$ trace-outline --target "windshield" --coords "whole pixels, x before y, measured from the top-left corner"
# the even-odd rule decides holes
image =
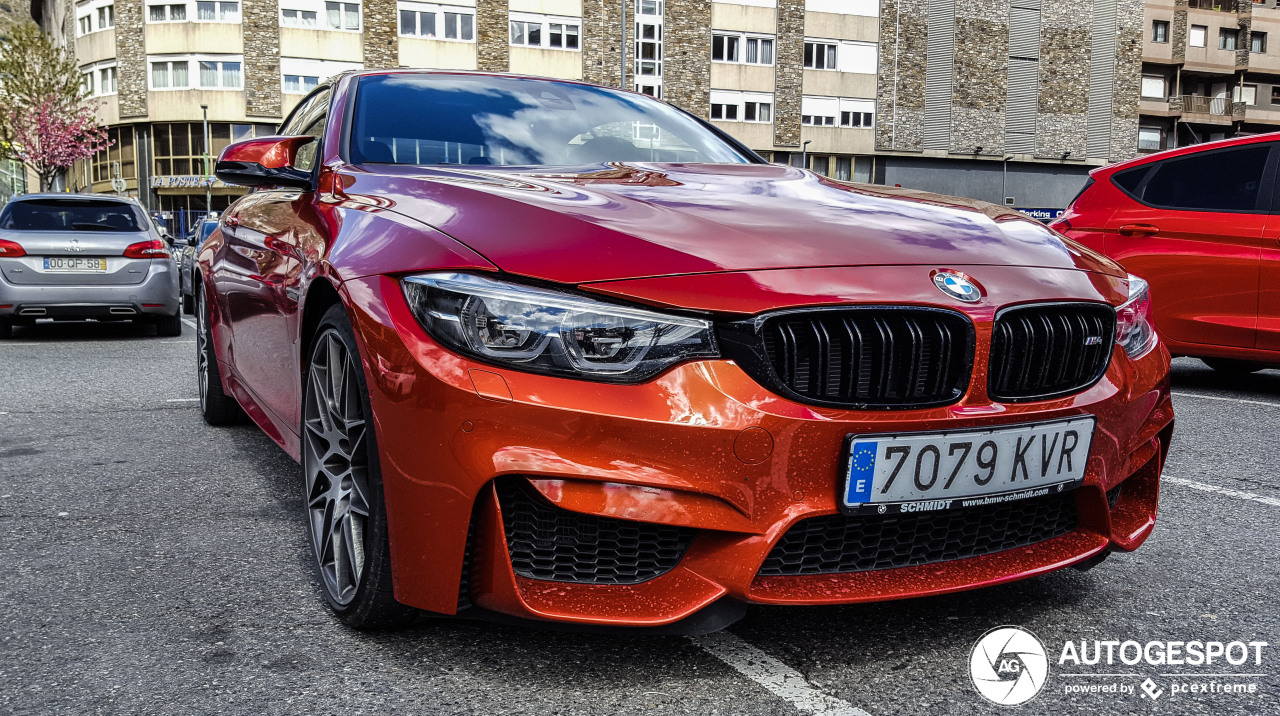
[[[0,213],[0,229],[10,230],[139,232],[144,231],[138,214],[130,204],[120,202],[85,199],[33,199],[9,202]]]
[[[701,162],[746,163],[754,161],[690,116],[646,96],[586,85],[525,78],[455,75],[393,74],[360,77],[352,129],[351,154],[354,163],[502,165],[568,165],[613,162]]]

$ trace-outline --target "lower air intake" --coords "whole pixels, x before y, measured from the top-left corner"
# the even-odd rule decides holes
[[[518,480],[506,479],[496,483],[504,530],[514,572],[521,577],[550,581],[603,584],[635,584],[660,576],[677,566],[695,535],[696,530],[581,514],[556,507]]]
[[[884,570],[974,557],[1030,545],[1073,532],[1078,524],[1074,491],[1011,502],[928,513],[855,516],[834,515],[805,519],[791,528],[769,554],[759,572],[759,576],[792,576]]]

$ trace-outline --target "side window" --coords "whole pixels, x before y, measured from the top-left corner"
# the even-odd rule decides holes
[[[299,148],[295,163],[296,168],[308,171],[314,168],[319,149],[319,138],[323,132],[327,118],[330,93],[327,89],[309,99],[306,105],[292,116],[286,126],[282,128],[282,133],[289,135],[304,135],[316,137],[316,141]]]
[[[1272,144],[1266,143],[1230,150],[1209,152],[1159,162],[1141,189],[1140,199],[1145,203],[1159,207],[1181,210],[1215,212],[1257,212],[1259,194]]]

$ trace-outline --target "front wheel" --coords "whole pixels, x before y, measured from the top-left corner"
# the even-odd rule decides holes
[[[418,612],[394,599],[386,514],[370,404],[353,330],[341,304],[327,311],[312,342],[304,383],[303,414],[303,463],[306,490],[305,501],[309,537],[326,602],[347,625],[362,629],[381,629],[399,627],[412,621]]]
[[[1234,359],[1202,357],[1202,361],[1215,371],[1230,375],[1244,375],[1254,373],[1273,366],[1264,363]]]

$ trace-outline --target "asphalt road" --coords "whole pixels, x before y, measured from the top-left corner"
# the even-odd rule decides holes
[[[1280,714],[1280,441],[1280,370],[1232,381],[1187,358],[1175,362],[1174,379],[1178,425],[1155,534],[1138,553],[1114,556],[1090,572],[1067,571],[1010,585],[952,596],[839,608],[756,608],[725,633],[697,638],[562,633],[436,618],[395,634],[362,634],[345,628],[327,613],[312,575],[303,528],[299,468],[252,426],[218,429],[205,426],[197,413],[192,328],[179,338],[161,339],[127,325],[43,324],[0,342],[0,615],[0,713],[39,713],[756,714],[903,714],[1040,713]],[[1206,668],[1173,669],[1196,677],[1160,676],[1174,667],[1112,666],[1134,676],[1100,677],[1107,667],[1080,667],[1087,677],[1067,678],[1056,661],[1065,641],[1082,640],[1268,641],[1261,665],[1216,665],[1212,673],[1262,673],[1255,677],[1205,677]],[[1054,672],[1037,698],[1015,711],[988,704],[973,690],[968,671],[969,652],[983,632],[1003,624],[1021,625],[1045,641]],[[1136,685],[1149,676],[1161,691],[1155,701],[1139,694],[1065,694],[1070,685]],[[1256,683],[1253,694],[1172,694],[1173,683]]]

